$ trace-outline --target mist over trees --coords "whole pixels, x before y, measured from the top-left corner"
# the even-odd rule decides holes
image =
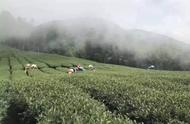
[[[29,37],[29,36],[32,31],[34,27],[29,23],[25,21],[25,19],[18,17],[16,18],[7,11],[3,11],[0,15],[0,41],[6,40],[8,38],[14,38],[12,37],[21,38],[25,38]]]
[[[136,29],[132,30],[125,30],[118,26],[108,21],[102,19],[96,18],[80,18],[69,20],[59,21],[55,21],[43,24],[37,26],[33,26],[28,23],[22,19],[17,19],[7,12],[5,12],[0,15],[0,27],[1,43],[9,46],[23,50],[30,51],[53,53],[69,56],[73,56],[93,60],[100,62],[131,66],[135,67],[146,68],[150,65],[155,65],[156,69],[175,70],[190,70],[190,63],[189,46],[169,37],[151,32]]]

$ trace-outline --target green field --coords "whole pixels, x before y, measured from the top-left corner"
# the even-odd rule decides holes
[[[156,124],[190,124],[190,72],[149,70],[133,68],[124,66],[120,66],[108,64],[104,64],[82,59],[51,54],[29,52],[25,52],[9,48],[0,48],[0,120],[2,124],[67,124],[131,124],[135,123]],[[76,73],[72,75],[68,75],[66,72],[68,67],[79,63],[87,70],[86,71]],[[23,66],[28,63],[34,63],[38,65],[40,69],[31,71],[31,78],[24,73]],[[95,65],[96,71],[94,72],[88,69],[89,64]]]

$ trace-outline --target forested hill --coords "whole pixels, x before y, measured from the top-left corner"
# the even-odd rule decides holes
[[[74,56],[94,60],[99,62],[126,65],[135,67],[146,68],[150,65],[155,65],[156,69],[177,70],[190,70],[190,63],[189,46],[172,38],[159,34],[136,29],[126,30],[123,29],[117,25],[105,20],[97,18],[79,18],[75,19],[61,21],[55,21],[44,24],[34,27],[23,21],[19,21],[19,25],[15,23],[10,23],[18,26],[14,29],[18,29],[26,33],[25,38],[21,34],[8,36],[2,40],[4,44],[24,50],[30,50],[34,51],[51,53],[55,53],[68,56]],[[11,32],[12,28],[5,28],[0,32]],[[1,18],[9,20],[8,16],[0,16]],[[2,22],[0,27],[7,24]],[[13,20],[18,21],[18,19],[12,19]],[[14,18],[13,16],[10,17]]]

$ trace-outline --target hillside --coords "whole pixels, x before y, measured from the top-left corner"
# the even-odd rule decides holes
[[[17,124],[47,124],[58,123],[97,124],[124,124],[141,123],[150,124],[161,123],[179,124],[190,123],[190,92],[189,94],[190,88],[190,72],[170,71],[147,70],[109,64],[103,64],[88,60],[71,57],[67,57],[54,54],[39,53],[33,52],[26,52],[10,48],[0,47],[0,111],[0,115],[1,123],[6,124],[14,123]],[[79,63],[87,70],[83,72],[79,72],[69,75],[66,72],[68,67],[70,67]],[[22,67],[27,63],[34,63],[38,65],[39,69],[35,69],[30,72],[32,77],[26,76]],[[96,68],[95,72],[88,69],[88,64],[93,64]]]
[[[128,30],[124,29],[113,23],[106,20],[101,19],[97,18],[75,18],[77,19],[73,19],[62,21],[55,21],[44,24],[42,24],[36,27],[36,30],[32,33],[31,38],[41,37],[46,36],[47,40],[51,40],[45,42],[50,43],[46,45],[50,47],[51,47],[51,42],[54,42],[56,45],[56,42],[60,42],[64,44],[64,42],[73,42],[78,45],[83,46],[80,44],[83,44],[88,41],[92,42],[94,44],[102,44],[100,45],[108,44],[112,44],[122,50],[128,50],[138,56],[143,53],[144,53],[143,57],[145,58],[148,53],[153,52],[158,49],[162,49],[164,46],[164,52],[168,53],[167,49],[170,50],[178,50],[175,52],[183,52],[180,50],[188,50],[188,45],[182,42],[176,40],[170,37],[156,33],[137,29],[132,29]],[[50,32],[52,33],[52,38],[48,39]],[[53,38],[55,39],[50,39]],[[138,50],[140,49],[141,51]]]
[[[141,68],[146,68],[151,65],[155,65],[156,69],[163,70],[190,70],[190,59],[189,50],[190,46],[182,42],[176,40],[167,36],[152,32],[136,29],[126,30],[113,23],[103,19],[97,18],[77,18],[61,21],[56,21],[50,22],[33,27],[25,22],[20,23],[20,20],[12,19],[14,23],[9,24],[3,23],[1,24],[6,27],[0,28],[4,34],[12,36],[10,37],[5,40],[4,44],[20,49],[34,51],[39,52],[54,53],[63,55],[68,56],[73,56],[92,60],[104,63],[109,63],[121,65],[124,65]],[[11,15],[2,17],[5,20],[12,20],[8,18],[13,18]],[[10,35],[12,31],[18,33],[18,37],[15,37],[16,34]]]

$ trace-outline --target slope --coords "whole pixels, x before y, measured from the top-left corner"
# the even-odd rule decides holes
[[[142,123],[142,122],[151,124],[156,123],[190,123],[190,94],[190,83],[189,85],[190,76],[190,72],[147,70],[109,64],[103,64],[83,59],[72,57],[67,57],[54,54],[39,53],[33,52],[25,52],[9,48],[2,48],[0,54],[2,68],[1,75],[8,71],[7,77],[1,77],[0,90],[1,100],[0,98],[1,116],[1,123],[9,123],[13,121],[16,123],[34,124],[35,123],[43,124],[60,123],[100,123],[104,124],[111,123]],[[86,71],[76,73],[72,75],[66,74],[67,67],[79,63],[86,68]],[[31,77],[26,76],[23,70],[23,65],[27,63],[36,63],[40,69],[31,71]],[[93,64],[96,68],[95,72],[88,70],[88,64]]]

